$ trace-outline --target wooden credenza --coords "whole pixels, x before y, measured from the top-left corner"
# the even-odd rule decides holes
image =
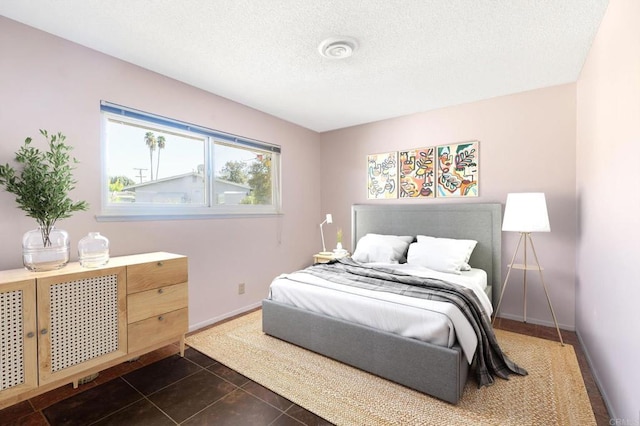
[[[111,258],[106,266],[93,269],[82,268],[76,261],[59,270],[35,273],[22,269],[0,271],[0,409],[66,384],[77,386],[79,379],[172,343],[180,342],[180,354],[184,356],[184,338],[188,328],[188,257],[169,253],[159,252]]]

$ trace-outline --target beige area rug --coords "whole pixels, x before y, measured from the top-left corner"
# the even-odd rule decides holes
[[[336,425],[469,425],[596,425],[595,418],[585,389],[573,347],[569,345],[562,347],[559,343],[499,330],[496,331],[501,346],[511,359],[528,370],[528,377],[511,376],[510,380],[497,379],[494,385],[478,389],[474,380],[469,380],[459,405],[450,404],[266,335],[261,332],[261,310],[197,333],[187,338],[187,344]]]

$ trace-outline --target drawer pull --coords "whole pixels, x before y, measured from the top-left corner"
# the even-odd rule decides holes
[[[26,336],[28,338],[33,338],[35,335],[35,333],[33,332],[28,332]]]
[[[164,292],[162,288],[158,289],[158,294],[162,294]]]
[[[46,335],[48,331],[46,328],[43,328],[40,332],[41,335]]]
[[[161,267],[162,265],[163,267],[163,262],[162,261],[158,261],[157,264],[157,266]]]
[[[163,316],[159,316],[158,319],[159,321],[163,321],[164,319],[164,317]]]

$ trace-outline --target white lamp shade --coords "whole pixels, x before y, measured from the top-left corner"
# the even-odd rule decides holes
[[[507,196],[502,228],[503,231],[527,232],[550,232],[550,226],[544,193],[509,193]]]
[[[332,214],[326,214],[326,221],[328,224],[332,224]]]

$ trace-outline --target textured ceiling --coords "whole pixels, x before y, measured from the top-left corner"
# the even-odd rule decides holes
[[[296,0],[0,0],[0,14],[4,16],[238,102],[316,131],[325,131],[493,97],[576,81],[607,6],[605,0]],[[318,44],[331,36],[351,36],[360,45],[352,57],[340,60],[323,58],[318,51]]]

